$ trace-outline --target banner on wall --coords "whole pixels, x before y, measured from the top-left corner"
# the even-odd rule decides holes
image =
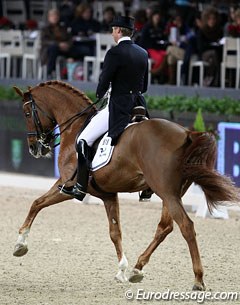
[[[237,186],[240,186],[240,123],[228,123],[222,122],[218,124],[218,130],[220,138],[218,142],[218,153],[217,168],[220,173],[230,176]]]

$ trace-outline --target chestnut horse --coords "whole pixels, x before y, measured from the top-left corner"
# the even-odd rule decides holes
[[[194,229],[194,225],[184,209],[181,198],[193,182],[199,185],[205,194],[209,210],[215,207],[223,201],[240,201],[238,190],[229,179],[213,170],[216,157],[216,142],[213,135],[205,132],[201,133],[193,132],[175,123],[161,119],[150,119],[128,127],[121,136],[114,150],[110,163],[90,175],[88,193],[99,198],[104,202],[109,224],[110,237],[115,246],[118,259],[118,272],[115,279],[122,282],[126,281],[137,282],[141,281],[143,277],[142,269],[148,262],[153,252],[173,229],[173,220],[177,223],[189,247],[195,278],[193,289],[198,290],[204,290],[203,270]],[[13,87],[23,100],[23,109],[27,126],[29,151],[36,158],[50,155],[54,140],[54,129],[57,124],[60,128],[61,140],[58,162],[60,177],[47,193],[34,201],[24,222],[19,231],[19,236],[14,251],[14,256],[22,256],[27,253],[28,249],[26,241],[32,224],[39,211],[44,208],[72,198],[60,192],[57,186],[66,182],[66,186],[72,186],[75,182],[74,174],[77,165],[75,145],[76,136],[88,117],[97,111],[95,106],[84,93],[66,83],[58,81],[48,81],[22,92],[19,88]],[[131,272],[129,278],[125,277],[128,263],[122,248],[122,238],[119,215],[119,209],[118,192],[137,192],[150,188],[162,199],[162,214],[154,237],[147,248],[139,257],[135,266]],[[95,188],[91,181],[92,177],[99,188]]]

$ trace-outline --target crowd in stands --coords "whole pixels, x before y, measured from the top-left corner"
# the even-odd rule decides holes
[[[188,85],[188,68],[192,55],[196,55],[198,59],[208,63],[207,72],[204,79],[204,86],[220,86],[220,66],[222,58],[223,45],[221,41],[223,37],[240,37],[240,8],[237,1],[220,1],[206,1],[202,1],[202,8],[198,1],[150,1],[151,5],[144,7],[139,6],[141,1],[125,0],[125,15],[135,16],[135,31],[133,40],[147,50],[152,63],[151,70],[153,82],[161,84],[176,84],[176,69],[178,60],[183,60],[181,79],[183,85]],[[49,10],[47,20],[44,26],[40,28],[35,20],[28,20],[20,27],[31,30],[39,29],[41,33],[41,50],[40,55],[42,64],[47,64],[47,72],[48,78],[54,77],[56,57],[61,55],[71,60],[82,61],[85,55],[95,55],[95,46],[94,33],[111,33],[110,24],[114,16],[118,13],[111,4],[111,0],[104,11],[102,20],[94,19],[93,8],[94,1],[65,0],[60,2],[57,8]],[[9,20],[3,15],[0,19],[0,29],[15,28],[13,20]]]

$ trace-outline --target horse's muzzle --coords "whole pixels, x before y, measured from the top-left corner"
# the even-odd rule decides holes
[[[32,156],[36,158],[45,157],[47,157],[51,155],[50,153],[51,149],[42,145],[43,144],[36,142],[38,143],[30,144],[29,147],[29,151]]]

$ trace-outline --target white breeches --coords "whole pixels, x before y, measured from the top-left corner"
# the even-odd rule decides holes
[[[80,135],[79,135],[77,139],[77,143],[82,139],[86,141],[89,146],[91,147],[95,141],[97,139],[102,135],[108,131],[109,111],[108,106],[106,106],[103,110],[99,111],[91,120]]]

